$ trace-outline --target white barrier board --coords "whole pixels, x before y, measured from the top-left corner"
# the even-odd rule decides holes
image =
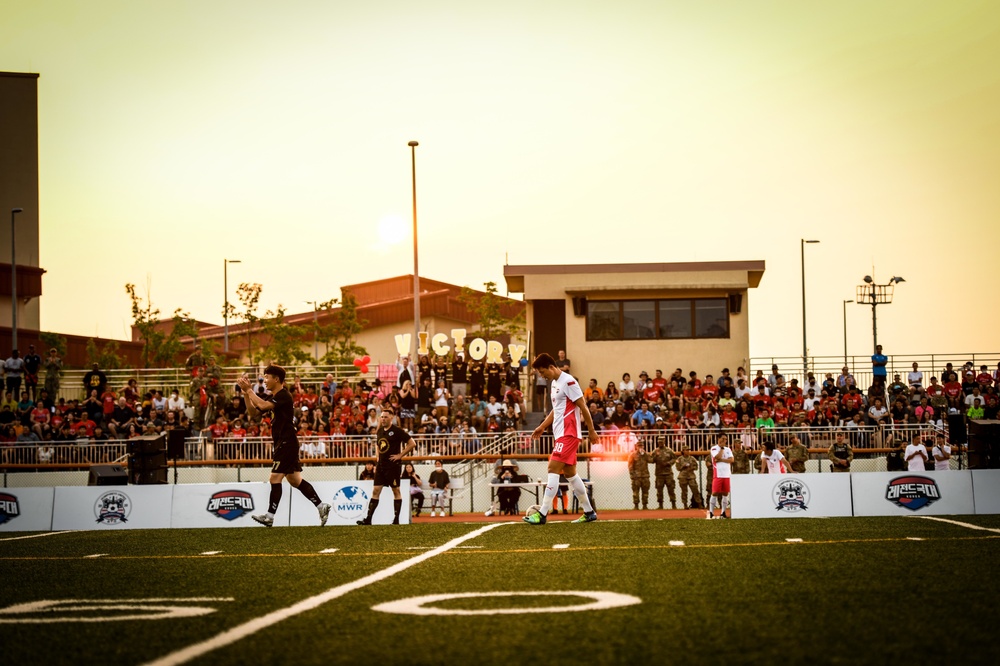
[[[52,518],[54,499],[54,488],[0,488],[0,531],[49,531],[52,527]]]
[[[851,474],[810,474],[734,474],[731,480],[732,518],[775,518],[848,517],[852,515],[851,492]]]
[[[181,528],[221,527],[261,527],[251,519],[251,514],[266,514],[269,504],[270,484],[262,482],[255,483],[181,484],[173,485],[173,502],[170,527]],[[274,520],[274,526],[288,526],[291,501],[288,495],[299,492],[283,482],[283,496]]]
[[[901,516],[924,515],[968,515],[974,513],[972,476],[970,471],[952,471],[922,472],[877,472],[852,474],[854,516],[881,516],[892,515]]]
[[[971,470],[975,508],[975,514],[1000,514],[1000,470]]]
[[[173,485],[147,485],[143,486],[110,486],[56,487],[52,525],[52,530],[113,530],[170,527]]]
[[[366,517],[368,506],[373,490],[373,481],[332,481],[312,483],[322,501],[332,504],[327,525],[356,525],[357,521]],[[294,526],[314,526],[319,524],[316,507],[297,490],[292,490],[290,524]],[[383,487],[380,496],[380,501],[373,518],[373,524],[391,524],[394,517],[392,488]],[[399,485],[403,504],[400,514],[400,522],[404,524],[410,523],[409,498],[409,480],[402,480]]]

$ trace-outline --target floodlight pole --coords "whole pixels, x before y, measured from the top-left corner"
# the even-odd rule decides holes
[[[407,143],[411,150],[412,197],[413,203],[413,241],[414,273],[413,280],[415,336],[414,341],[415,349],[419,349],[420,317],[420,294],[418,260],[418,241],[417,208],[416,172],[415,159],[415,148],[420,144],[416,141],[411,141]]]

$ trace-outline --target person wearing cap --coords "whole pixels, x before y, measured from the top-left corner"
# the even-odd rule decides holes
[[[806,469],[806,462],[809,458],[809,452],[807,447],[805,446],[797,435],[791,435],[790,442],[785,451],[785,456],[793,473],[805,473]]]
[[[678,472],[678,483],[681,493],[682,508],[703,508],[704,504],[702,500],[697,478],[698,460],[692,456],[688,446],[684,445],[680,456],[676,459],[675,466]],[[688,500],[690,490],[690,504]]]
[[[491,485],[496,486],[495,491],[496,497],[499,503],[499,511],[501,515],[515,515],[519,514],[518,505],[521,493],[521,486],[511,485],[520,482],[517,467],[513,460],[506,459],[499,461],[494,476],[491,480]]]
[[[670,501],[672,510],[677,508],[673,470],[673,466],[678,457],[674,451],[667,447],[666,437],[660,436],[657,440],[658,447],[650,454],[654,465],[655,485],[659,510],[664,508],[664,488],[666,488]]]
[[[447,472],[444,468],[441,460],[436,460],[434,464],[435,468],[428,478],[429,487],[431,488],[430,517],[436,516],[435,508],[439,506],[441,517],[445,516],[444,499],[445,501],[445,493],[450,487],[450,478]]]
[[[832,463],[831,468],[833,472],[845,473],[850,471],[850,466],[854,456],[852,447],[846,440],[844,432],[838,431],[835,436],[835,440],[828,450],[828,458]]]
[[[641,502],[643,510],[648,510],[650,482],[649,473],[649,466],[653,461],[650,455],[645,452],[643,440],[639,439],[636,443],[634,449],[628,457],[627,466],[631,481],[634,509],[639,511]]]

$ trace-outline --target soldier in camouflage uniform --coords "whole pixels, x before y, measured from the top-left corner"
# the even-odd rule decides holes
[[[832,471],[841,473],[850,472],[850,465],[853,458],[853,450],[851,446],[847,441],[843,432],[837,432],[835,442],[828,448],[828,457],[832,463]]]
[[[789,444],[786,448],[784,454],[790,465],[791,471],[795,473],[805,473],[806,469],[806,462],[809,458],[809,453],[807,448],[796,435],[792,435]]]
[[[192,353],[187,359],[185,365],[186,368],[193,378],[197,376],[199,368],[205,365],[200,343],[196,344]]]
[[[200,366],[197,370],[189,385],[189,404],[194,408],[194,423],[198,430],[207,426],[205,420],[206,412],[206,408],[209,402],[206,389],[207,381],[205,374],[205,366]]]
[[[751,462],[746,449],[741,445],[732,448],[734,459],[731,465],[731,470],[733,474],[749,474],[750,472]]]
[[[659,437],[658,446],[652,453],[652,460],[655,466],[655,485],[659,510],[663,508],[663,491],[665,485],[669,496],[672,510],[677,508],[676,502],[675,485],[673,473],[673,466],[678,457],[676,452],[666,447],[666,437]]]
[[[640,507],[640,494],[643,509],[648,509],[650,481],[648,465],[652,463],[652,457],[644,451],[643,443],[639,439],[633,452],[628,457],[628,468],[631,480],[634,507],[637,511]]]
[[[675,466],[678,471],[678,483],[680,487],[682,504],[687,508],[703,508],[704,504],[702,500],[697,477],[698,462],[691,454],[689,449],[686,445],[682,450],[682,455],[676,459]],[[692,502],[688,503],[688,492],[690,488]]]

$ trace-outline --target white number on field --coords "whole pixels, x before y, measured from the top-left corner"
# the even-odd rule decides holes
[[[520,591],[516,592],[494,592],[441,594],[407,598],[374,606],[373,610],[390,613],[420,615],[492,615],[534,613],[560,613],[567,612],[601,610],[638,604],[642,602],[640,598],[619,593],[596,591]],[[519,596],[564,596],[583,597],[593,600],[586,603],[565,606],[496,608],[472,610],[468,609],[438,608],[429,605],[447,600],[495,597],[517,597]]]
[[[194,617],[212,613],[217,610],[211,607],[188,605],[194,603],[234,601],[234,598],[151,598],[147,599],[89,599],[43,600],[15,605],[0,609],[0,624],[29,623],[94,622],[115,622],[125,620],[157,620]]]

